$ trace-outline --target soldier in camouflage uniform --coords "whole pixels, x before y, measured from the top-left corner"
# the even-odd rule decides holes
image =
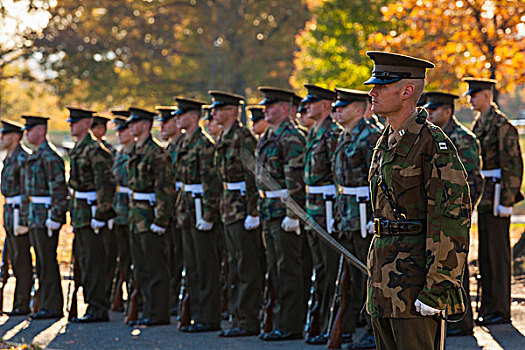
[[[373,234],[372,215],[369,192],[368,175],[374,147],[380,135],[379,130],[368,122],[364,117],[368,106],[369,97],[367,92],[340,88],[335,89],[339,96],[333,106],[335,110],[334,116],[336,121],[344,127],[344,131],[340,136],[332,160],[332,171],[337,191],[334,211],[335,221],[334,229],[337,233],[338,240],[353,254],[361,261],[365,261]],[[343,337],[343,341],[350,341],[366,297],[366,278],[361,271],[351,265],[350,270],[348,302],[343,321],[343,333],[348,337]],[[374,348],[372,328],[370,324],[365,337],[360,340],[361,348]]]
[[[12,311],[7,314],[13,316],[29,315],[30,296],[32,281],[32,266],[27,219],[27,211],[19,212],[22,208],[27,209],[27,203],[22,207],[22,197],[25,201],[28,197],[24,195],[24,163],[31,152],[20,143],[23,135],[22,125],[2,118],[1,141],[2,149],[8,152],[3,162],[3,167],[1,177],[1,191],[5,199],[3,218],[7,241],[6,250],[9,251],[9,256],[16,281]],[[8,268],[7,263],[3,269]]]
[[[211,113],[211,111],[208,105],[204,106],[203,105],[204,119],[206,132],[216,141],[218,140],[222,131],[222,128],[213,117]]]
[[[213,98],[213,103],[210,107],[214,118],[222,127],[222,133],[216,146],[215,161],[216,168],[223,185],[220,207],[221,220],[223,224],[230,272],[229,308],[232,313],[232,321],[231,328],[220,334],[226,336],[238,328],[247,335],[258,334],[259,330],[258,312],[260,305],[263,273],[260,266],[260,222],[257,209],[257,191],[254,177],[241,158],[241,152],[245,152],[252,157],[255,153],[256,143],[255,138],[246,127],[242,126],[238,121],[239,105],[243,103],[244,97],[238,95],[220,91],[208,91]]]
[[[170,310],[169,263],[168,240],[166,233],[170,221],[173,217],[175,186],[174,174],[170,156],[157,142],[151,135],[151,129],[155,113],[137,108],[129,108],[131,113],[128,122],[132,133],[136,138],[128,164],[128,184],[132,192],[129,211],[130,231],[132,238],[132,257],[134,268],[135,280],[144,298],[143,313],[142,318],[132,324],[151,326],[170,324]]]
[[[22,201],[23,206],[27,203],[28,207],[20,210],[28,213],[29,236],[36,255],[36,267],[39,283],[40,311],[30,316],[34,319],[61,318],[63,314],[63,298],[59,268],[57,261],[57,250],[60,228],[66,222],[67,199],[68,194],[65,179],[65,172],[64,163],[54,147],[47,141],[47,124],[48,118],[32,116],[23,116],[25,123],[26,137],[29,143],[36,148],[27,159],[25,166],[25,191],[28,201]]]
[[[176,167],[177,178],[182,182],[181,190],[176,203],[176,217],[178,225],[182,230],[183,252],[189,296],[191,315],[194,322],[190,325],[180,330],[187,332],[193,332],[214,331],[220,329],[220,265],[217,245],[220,232],[217,230],[219,201],[222,190],[218,176],[214,166],[214,155],[215,149],[212,138],[204,134],[198,123],[200,118],[201,108],[204,103],[197,100],[177,97],[178,108],[174,113],[178,127],[185,132],[180,142],[174,163]]]
[[[126,118],[129,117],[129,111],[125,110],[113,110],[112,113],[115,117],[112,123],[116,125],[115,129],[121,146],[121,148],[115,155],[113,163],[113,172],[117,186],[115,196],[113,200],[113,208],[116,214],[113,231],[115,236],[118,260],[118,267],[122,274],[122,279],[130,291],[129,284],[131,281],[131,257],[130,244],[129,221],[128,217],[129,213],[129,197],[131,193],[128,184],[127,163],[130,157],[134,141],[133,136],[126,122]]]
[[[308,133],[304,164],[304,177],[306,188],[306,211],[312,218],[329,232],[333,234],[333,203],[336,191],[331,170],[331,161],[342,129],[336,123],[331,116],[332,103],[338,95],[333,91],[329,90],[307,83],[308,94],[302,101],[306,107],[308,118],[314,120],[314,124]],[[322,318],[321,327],[322,334],[305,340],[310,344],[326,344],[329,322],[330,306],[334,293],[335,281],[337,276],[339,256],[325,243],[318,238],[316,233],[307,228],[307,234],[317,278],[317,284],[321,302],[320,313]]]
[[[71,321],[82,323],[109,321],[109,297],[106,266],[107,258],[105,242],[109,231],[102,228],[107,225],[107,221],[114,218],[115,214],[112,205],[116,187],[115,180],[112,170],[112,157],[110,151],[97,141],[93,137],[89,131],[92,121],[93,112],[67,106],[70,112],[69,122],[71,135],[76,138],[75,146],[70,153],[71,165],[69,183],[71,190],[71,221],[75,234],[75,248],[77,253],[85,301],[88,305],[85,315]]]
[[[448,136],[456,147],[459,157],[467,171],[471,202],[474,211],[483,191],[484,180],[481,174],[481,155],[479,142],[474,134],[460,123],[458,121],[454,115],[454,102],[459,96],[439,91],[424,93],[427,102],[423,107],[429,112],[428,120],[433,123],[442,128],[443,132]],[[470,297],[469,276],[468,265],[466,265],[463,279],[463,287],[466,292],[466,298],[465,303],[467,307],[466,313],[464,317],[461,321],[454,323],[450,323],[447,329],[447,336],[461,336],[473,334],[473,317]]]
[[[493,101],[493,91],[496,81],[489,79],[465,78],[469,85],[468,95],[473,109],[478,112],[474,120],[472,130],[479,139],[483,164],[482,170],[486,183],[485,189],[478,207],[479,252],[478,256],[481,279],[481,288],[482,294],[480,314],[476,324],[483,325],[510,323],[511,260],[509,231],[513,205],[524,199],[520,189],[523,176],[523,163],[519,141],[519,135],[517,130],[510,122]]]
[[[375,234],[372,240],[367,262],[370,273],[367,286],[367,311],[372,317],[372,324],[378,349],[433,349],[444,345],[438,334],[444,333],[445,320],[437,318],[462,313],[465,309],[461,291],[462,277],[469,246],[469,233],[471,214],[471,205],[465,170],[450,139],[437,127],[427,121],[426,110],[416,108],[416,103],[424,89],[425,69],[435,67],[432,63],[407,56],[381,52],[366,52],[374,62],[373,75],[364,85],[374,84],[369,93],[372,97],[373,112],[385,116],[389,124],[385,129],[375,148],[369,175]]]
[[[264,113],[264,107],[256,105],[248,106],[247,105],[246,110],[250,112],[251,130],[258,140],[264,133],[265,133],[269,126],[268,122],[265,120]]]
[[[173,216],[168,227],[169,250],[170,284],[171,301],[170,310],[170,315],[177,315],[178,311],[179,295],[181,286],[183,265],[183,252],[182,233],[181,229],[178,225],[174,209]],[[156,106],[156,110],[160,112],[158,119],[161,123],[161,139],[169,142],[165,149],[171,157],[175,178],[176,198],[181,188],[181,183],[177,175],[175,162],[183,134],[179,128],[173,113],[176,107],[168,106]]]
[[[259,212],[261,216],[266,246],[268,271],[275,291],[273,331],[261,334],[260,339],[268,341],[298,339],[302,338],[302,328],[304,316],[302,258],[302,239],[299,218],[286,207],[281,199],[289,196],[295,201],[303,205],[304,199],[303,161],[305,144],[304,136],[299,132],[291,119],[297,113],[292,100],[295,95],[292,91],[270,87],[259,87],[265,98],[260,104],[264,106],[264,117],[271,126],[259,140],[256,153],[257,163],[257,186],[259,190]],[[268,175],[280,184],[281,189],[269,189],[262,180]]]

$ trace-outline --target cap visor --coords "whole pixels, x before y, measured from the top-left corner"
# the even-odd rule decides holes
[[[372,77],[367,80],[367,81],[362,84],[365,85],[385,85],[394,83],[402,79],[403,78],[394,77],[396,78],[379,78],[372,76]]]

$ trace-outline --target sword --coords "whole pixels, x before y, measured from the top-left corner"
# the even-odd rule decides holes
[[[344,256],[346,260],[357,268],[363,273],[368,276],[369,272],[365,264],[358,259],[345,248],[308,214],[306,212],[300,205],[289,196],[281,199],[290,211],[291,211],[307,225],[323,240],[333,249]],[[261,171],[257,175],[255,158],[248,151],[244,150],[240,154],[242,162],[245,164],[246,169],[250,171],[267,189],[267,190],[274,191],[281,189],[281,187],[277,181],[273,179],[266,169],[262,165],[257,169]]]

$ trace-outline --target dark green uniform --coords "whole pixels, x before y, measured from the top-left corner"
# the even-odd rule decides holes
[[[32,264],[30,252],[30,243],[28,234],[16,235],[14,226],[15,216],[18,215],[18,225],[23,226],[27,226],[27,205],[22,206],[22,198],[26,200],[24,184],[25,174],[24,164],[29,155],[30,151],[19,144],[15,149],[11,155],[6,156],[3,162],[3,167],[1,177],[1,191],[6,200],[4,207],[3,219],[6,232],[7,245],[7,249],[16,281],[13,305],[13,311],[29,312],[30,295],[32,282]],[[7,264],[4,268],[8,268]]]

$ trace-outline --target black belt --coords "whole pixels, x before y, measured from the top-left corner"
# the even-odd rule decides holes
[[[422,234],[426,232],[426,220],[411,220],[407,219],[397,220],[392,220],[381,218],[374,218],[374,222],[375,234],[378,237],[392,236],[409,235],[417,235]]]

